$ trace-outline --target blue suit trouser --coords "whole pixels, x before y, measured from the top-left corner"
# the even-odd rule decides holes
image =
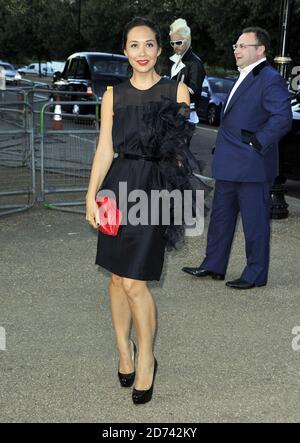
[[[258,285],[262,285],[267,284],[269,264],[270,226],[270,183],[256,182],[244,182],[216,181],[215,190],[207,238],[206,257],[201,265],[202,268],[219,273],[225,274],[227,267],[236,226],[237,216],[240,211],[245,239],[247,263],[240,277],[250,283],[254,283]]]

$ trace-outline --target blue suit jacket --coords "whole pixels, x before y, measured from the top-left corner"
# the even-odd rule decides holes
[[[265,61],[256,66],[247,76],[239,86],[232,97],[225,112],[226,100],[221,115],[221,122],[217,137],[212,166],[213,177],[218,180],[222,180],[246,182],[272,182],[278,174],[278,141],[291,129],[292,119],[290,96],[285,81],[280,74]]]

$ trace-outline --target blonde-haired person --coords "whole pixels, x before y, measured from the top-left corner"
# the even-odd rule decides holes
[[[197,111],[201,95],[203,81],[206,74],[202,60],[193,51],[191,45],[191,30],[185,19],[179,18],[170,25],[170,43],[174,50],[174,55],[169,58],[173,63],[171,70],[171,78],[176,80],[178,82],[182,82],[186,84],[190,93],[191,103],[191,110],[196,109]],[[195,118],[195,123],[198,123]]]

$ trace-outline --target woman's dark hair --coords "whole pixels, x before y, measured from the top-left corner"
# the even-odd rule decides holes
[[[161,47],[161,35],[159,26],[156,23],[149,19],[141,17],[136,17],[126,24],[123,33],[122,45],[123,49],[125,49],[127,41],[128,34],[132,28],[139,26],[146,26],[152,30],[154,32],[158,47]]]

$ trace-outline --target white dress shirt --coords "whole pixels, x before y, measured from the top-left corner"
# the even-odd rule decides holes
[[[226,110],[231,99],[233,95],[239,86],[246,77],[254,68],[255,67],[267,59],[265,58],[263,58],[256,62],[247,66],[244,68],[243,69],[239,68],[238,69],[240,73],[239,77],[237,81],[231,91],[225,107],[224,112],[226,112]]]
[[[188,49],[181,55],[175,53],[173,56],[169,57],[173,64],[171,68],[171,78],[175,77],[186,65],[182,62],[182,59]],[[198,124],[199,120],[198,116],[193,106],[195,104],[191,103],[191,108],[189,121],[194,124]],[[180,79],[179,80],[180,82],[184,82],[184,74],[182,74]],[[194,91],[187,85],[189,91],[192,96],[194,92]]]
[[[173,63],[172,67],[171,68],[171,78],[175,77],[186,65],[182,62],[182,55],[177,54],[175,53],[170,59]],[[180,81],[183,81],[181,78]]]

